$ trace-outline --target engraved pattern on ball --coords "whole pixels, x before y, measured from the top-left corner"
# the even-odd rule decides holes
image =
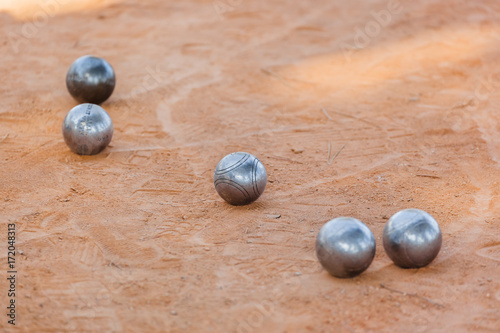
[[[324,268],[332,275],[339,278],[349,278],[359,275],[369,267],[375,255],[376,245],[374,236],[370,229],[363,223],[355,218],[347,217],[338,217],[326,223],[320,230],[316,239],[316,254],[319,261]]]
[[[116,79],[114,71],[110,64],[104,59],[92,56],[83,56],[76,60],[70,67],[67,73],[66,80],[67,89],[72,96],[80,103],[86,103],[101,104],[109,98],[113,92],[116,84]]]
[[[403,268],[417,268],[426,266],[434,260],[440,251],[442,243],[442,236],[440,228],[436,221],[431,215],[424,211],[417,209],[407,209],[399,212],[392,216],[385,225],[383,233],[383,242],[384,248],[387,254],[395,264]]]
[[[261,161],[251,154],[243,152],[237,152],[225,156],[218,164],[214,173],[214,186],[219,195],[227,202],[233,205],[245,205],[251,203],[260,197],[266,188],[267,180],[267,173],[264,166]]]
[[[93,155],[97,154],[107,147],[112,138],[113,132],[113,124],[111,119],[107,112],[100,106],[87,103],[78,105],[69,111],[64,120],[62,126],[63,137],[68,147],[75,153],[82,155]]]

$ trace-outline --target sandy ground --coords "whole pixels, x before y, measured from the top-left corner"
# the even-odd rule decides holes
[[[32,0],[30,10],[16,8],[15,1],[5,2],[1,16],[0,161],[1,270],[7,272],[7,223],[17,223],[17,326],[6,325],[7,283],[1,278],[1,330],[27,332],[500,332],[500,4],[495,0],[424,0],[393,3],[387,0],[247,1],[80,1],[69,9],[60,2],[44,11]],[[118,84],[113,97],[103,105],[114,121],[115,131],[111,146],[95,157],[82,157],[71,153],[62,140],[61,122],[75,103],[66,91],[64,80],[67,68],[77,57],[87,54],[105,57],[115,68]],[[336,216],[353,216],[367,223],[377,239],[377,255],[368,270],[354,279],[337,279],[328,275],[315,258],[314,243],[319,228]],[[398,210],[413,207],[426,210],[438,220],[443,232],[443,248],[434,262],[426,268],[406,270],[395,267],[383,251],[381,236],[385,221]],[[267,169],[270,181],[262,198],[247,207],[231,207],[220,199],[212,186],[212,173],[219,159],[233,151],[247,151],[261,158]],[[377,24],[372,12],[392,10]]]

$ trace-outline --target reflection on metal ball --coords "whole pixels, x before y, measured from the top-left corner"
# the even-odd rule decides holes
[[[399,212],[392,216],[385,225],[383,233],[383,242],[385,251],[395,264],[403,268],[416,268],[426,266],[435,259],[439,252],[442,244],[442,236],[440,228],[437,222],[431,215],[424,211],[417,209],[407,209]]]
[[[94,104],[82,104],[75,107],[69,111],[64,120],[62,126],[62,130],[64,139],[69,148],[75,153],[82,155],[92,155],[97,154],[107,147],[112,138],[113,132],[113,124],[111,118],[103,108]]]
[[[218,164],[214,173],[214,181],[215,189],[221,197],[231,205],[246,205],[256,200],[265,190],[267,182],[267,174],[264,166],[261,161],[251,154],[242,152],[237,152],[225,156]]]
[[[114,71],[110,64],[104,59],[92,56],[83,56],[76,60],[70,67],[67,73],[66,80],[67,89],[72,96],[80,103],[87,103],[100,104],[107,100],[114,91],[116,80]]]
[[[326,223],[319,232],[316,241],[316,254],[322,266],[332,275],[339,278],[347,278],[357,276],[367,269],[373,260],[375,255],[376,245],[374,235],[367,226],[357,219],[349,217],[338,217]]]

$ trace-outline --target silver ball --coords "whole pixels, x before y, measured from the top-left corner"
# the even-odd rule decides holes
[[[265,190],[267,182],[267,174],[264,166],[261,161],[251,154],[243,152],[237,152],[225,156],[218,164],[214,173],[214,182],[215,188],[219,195],[227,202],[232,205],[246,205],[256,200]]]
[[[347,278],[357,276],[367,269],[373,260],[375,255],[376,245],[374,235],[365,224],[355,218],[347,217],[338,217],[326,223],[319,232],[316,241],[316,254],[322,266],[332,275],[339,278]]]
[[[64,120],[62,126],[63,137],[68,147],[75,153],[82,155],[92,155],[97,154],[107,147],[112,138],[113,132],[113,124],[111,118],[103,108],[97,105],[88,103],[78,105],[69,111]]]
[[[92,56],[83,56],[76,60],[70,67],[67,73],[66,80],[67,89],[72,96],[80,103],[87,103],[100,104],[107,100],[114,91],[116,80],[114,71],[110,64],[104,59]]]
[[[395,264],[403,268],[416,268],[425,266],[432,262],[439,253],[442,243],[442,236],[440,228],[437,222],[431,215],[424,211],[417,209],[407,209],[399,212],[392,216],[385,225],[383,233],[383,243],[385,251]]]

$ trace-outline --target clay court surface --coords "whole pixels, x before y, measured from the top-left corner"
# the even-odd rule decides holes
[[[60,1],[47,9],[40,1],[1,1],[0,173],[1,259],[1,331],[38,332],[500,332],[500,6],[497,0],[465,1],[402,1],[385,25],[376,23],[372,13],[389,9],[389,0],[355,1],[326,0],[308,1]],[[111,145],[98,156],[84,157],[70,153],[61,136],[61,122],[75,104],[65,88],[65,72],[76,58],[88,54],[104,57],[115,67],[118,88],[103,106],[113,119],[115,130]],[[315,258],[314,242],[321,225],[336,216],[354,216],[369,225],[377,241],[376,257],[367,271],[354,279],[339,279],[329,276]],[[381,236],[386,219],[401,209],[414,207],[429,211],[441,225],[444,245],[435,261],[425,268],[406,270],[395,267],[383,250]],[[257,155],[267,168],[269,182],[262,198],[247,207],[231,207],[216,194],[212,183],[213,169],[222,157],[238,150]],[[7,324],[7,223],[17,224],[17,327]],[[371,36],[355,37],[368,28]]]

